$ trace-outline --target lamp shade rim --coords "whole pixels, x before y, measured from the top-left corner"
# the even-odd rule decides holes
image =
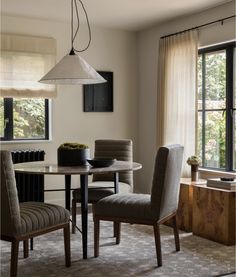
[[[107,82],[101,75],[97,73],[95,69],[91,66],[81,57],[77,55],[70,55],[68,54],[62,58],[46,75],[39,80],[39,82],[49,84],[91,84],[102,83]]]
[[[93,79],[75,78],[60,78],[56,79],[56,78],[54,79],[40,79],[39,82],[47,84],[62,85],[70,85],[83,84],[96,84],[103,83],[107,82],[107,80]]]

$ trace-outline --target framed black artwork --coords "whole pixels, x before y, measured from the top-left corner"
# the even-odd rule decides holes
[[[98,71],[98,72],[103,78],[107,80],[107,82],[98,84],[86,85],[83,86],[83,108],[84,112],[113,112],[113,72]]]

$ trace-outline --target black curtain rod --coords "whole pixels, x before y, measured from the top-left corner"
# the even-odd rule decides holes
[[[192,30],[197,29],[210,25],[220,22],[221,22],[222,26],[224,22],[224,21],[229,19],[234,18],[236,17],[236,15],[234,15],[232,16],[227,17],[217,20],[213,21],[208,23],[193,27],[194,28],[191,28],[181,31],[174,33],[164,36],[161,37],[161,39],[172,36],[186,32]]]

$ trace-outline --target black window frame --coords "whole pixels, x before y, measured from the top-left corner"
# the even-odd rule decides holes
[[[4,126],[5,124],[4,132],[4,136],[2,137],[0,137],[0,140],[4,142],[11,141],[19,142],[22,141],[40,141],[49,140],[49,99],[44,99],[45,107],[45,134],[44,138],[25,138],[19,139],[21,138],[15,139],[14,140],[13,133],[13,102],[14,98],[3,98],[4,108]],[[7,118],[7,123],[6,121]]]
[[[197,112],[202,112],[202,152],[201,150],[202,158],[202,168],[218,170],[220,171],[235,172],[233,168],[233,156],[234,136],[233,138],[234,130],[234,114],[236,110],[234,106],[234,83],[233,85],[234,80],[233,76],[236,72],[234,68],[234,55],[236,55],[236,41],[226,43],[204,48],[198,50],[198,55],[202,55],[202,109],[198,109]],[[205,106],[205,71],[205,54],[212,52],[218,51],[225,50],[226,52],[226,105],[225,109],[206,109]],[[207,167],[205,164],[205,121],[206,117],[205,115],[207,111],[222,111],[226,109],[226,155],[225,160],[226,158],[226,164],[225,168]]]

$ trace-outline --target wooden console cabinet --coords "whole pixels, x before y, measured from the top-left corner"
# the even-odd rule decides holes
[[[192,209],[193,215],[192,226],[193,234],[218,242],[228,245],[232,245],[235,244],[235,204],[236,190],[230,190],[208,187],[205,185],[193,185],[193,200]]]
[[[193,186],[197,184],[205,184],[206,182],[205,180],[201,180],[198,182],[193,182],[188,178],[181,178],[180,183],[180,187],[179,202],[177,214],[177,221],[179,229],[184,231],[187,232],[192,232],[192,216],[193,196]],[[167,222],[167,225],[171,226],[171,222]]]
[[[236,205],[236,190],[229,190],[210,187],[206,187],[206,180],[201,180],[198,182],[191,182],[191,180],[187,178],[182,178],[180,181],[180,188],[179,203],[177,215],[177,218],[179,229],[188,232],[193,232],[194,235],[200,236],[226,245],[234,245],[236,242],[235,225]],[[167,225],[171,225],[171,222],[167,222]]]
[[[187,178],[181,178],[180,183],[180,189],[179,202],[177,216],[177,220],[179,228],[180,229],[187,232],[192,232],[192,225],[193,215],[192,217],[193,209],[193,187],[197,184],[205,184],[207,180],[201,180],[198,182],[192,182],[191,179]]]

